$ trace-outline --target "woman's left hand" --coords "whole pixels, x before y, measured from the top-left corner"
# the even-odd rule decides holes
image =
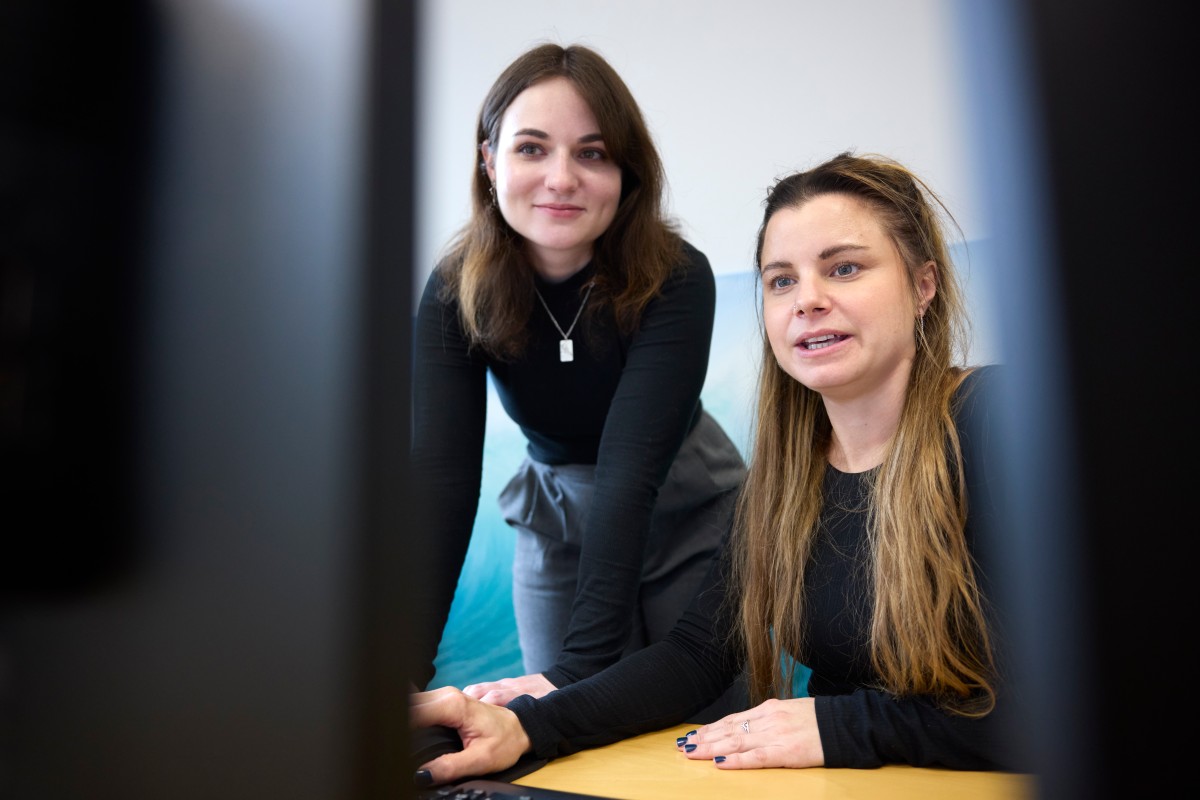
[[[555,686],[548,681],[541,672],[519,677],[468,685],[461,690],[469,696],[489,704],[503,706],[516,697],[527,694],[537,699],[555,690]]]
[[[733,714],[700,728],[680,741],[679,748],[691,759],[714,760],[719,769],[799,768],[824,766],[824,758],[815,713],[815,704],[813,698],[797,698],[788,700],[769,700],[751,709]]]

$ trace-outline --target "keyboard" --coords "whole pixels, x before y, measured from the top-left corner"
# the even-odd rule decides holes
[[[601,795],[583,794],[535,787],[523,786],[503,781],[485,780],[470,780],[461,783],[424,790],[418,794],[419,800],[614,800]]]

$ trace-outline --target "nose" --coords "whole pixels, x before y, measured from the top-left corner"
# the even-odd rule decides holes
[[[818,314],[827,310],[827,299],[822,291],[820,281],[812,280],[799,280],[795,287],[794,300],[791,309],[792,314],[797,316]]]
[[[548,173],[546,179],[546,186],[555,192],[566,192],[573,191],[579,184],[572,155],[565,153],[558,153],[549,160]]]

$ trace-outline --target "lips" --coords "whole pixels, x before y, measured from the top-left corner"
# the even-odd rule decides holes
[[[846,335],[832,334],[823,334],[802,339],[798,342],[798,346],[809,351],[816,351],[831,346],[848,338]]]
[[[541,204],[535,207],[551,214],[558,215],[563,215],[576,214],[584,211],[583,207],[567,204]]]

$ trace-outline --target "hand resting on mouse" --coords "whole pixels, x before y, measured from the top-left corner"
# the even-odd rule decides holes
[[[481,702],[452,687],[410,695],[410,720],[413,727],[414,758],[418,771],[428,771],[434,785],[471,776],[487,775],[512,767],[531,749],[530,740],[514,713],[503,707]],[[416,748],[423,744],[427,747],[420,754]]]

